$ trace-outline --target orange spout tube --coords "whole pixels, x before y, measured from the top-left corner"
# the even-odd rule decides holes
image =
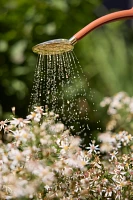
[[[102,25],[110,22],[119,20],[124,19],[133,18],[133,8],[130,8],[132,9],[121,11],[119,11],[109,14],[106,15],[97,19],[86,26],[78,32],[71,38],[70,37],[70,41],[73,43],[71,44],[74,44],[79,40],[81,39],[90,32],[98,27]]]

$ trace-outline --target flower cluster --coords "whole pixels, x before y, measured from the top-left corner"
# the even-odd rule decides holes
[[[112,191],[110,194],[114,191],[114,199],[132,199],[133,197],[132,188],[133,190],[133,183],[132,185],[133,177],[132,173],[133,171],[133,135],[132,131],[133,123],[132,125],[133,113],[133,98],[128,96],[125,92],[119,92],[119,93],[115,95],[112,97],[107,97],[101,102],[101,106],[103,107],[107,106],[108,107],[107,112],[110,117],[108,122],[106,128],[105,132],[98,135],[98,139],[100,142],[100,152],[103,153],[102,159],[104,164],[106,164],[108,170],[111,177],[112,183]],[[115,187],[117,191],[116,192],[113,188]],[[122,192],[124,191],[125,193]]]
[[[20,199],[48,200],[52,199],[59,200],[68,200],[72,199],[76,200],[97,199],[119,200],[132,199],[133,195],[133,184],[132,180],[133,176],[133,150],[131,147],[132,137],[128,132],[123,131],[116,135],[111,135],[110,132],[99,135],[99,138],[103,144],[107,142],[110,146],[110,150],[106,151],[106,156],[102,156],[99,146],[93,140],[84,151],[81,147],[81,139],[77,136],[73,136],[58,119],[58,115],[48,111],[44,112],[42,107],[35,107],[35,110],[28,115],[26,119],[18,118],[13,118],[10,120],[1,121],[0,128],[2,136],[0,142],[0,199],[4,200],[7,199]],[[121,152],[123,146],[131,149],[126,154]],[[108,140],[104,141],[105,137]]]
[[[132,199],[133,197],[133,192],[132,194],[133,186],[133,158],[133,150],[132,146],[133,142],[133,137],[129,133],[125,131],[120,131],[122,132],[116,133],[109,132],[101,133],[98,137],[99,141],[101,142],[100,147],[100,153],[104,153],[102,157],[101,161],[106,169],[108,179],[106,180],[110,181],[109,187],[110,189],[108,195],[109,197],[110,195],[110,199],[118,199],[122,200],[127,199]],[[107,195],[107,190],[106,193]]]
[[[112,97],[105,97],[101,103],[102,108],[103,107],[107,106],[107,112],[110,117],[110,119],[106,127],[106,130],[109,131],[118,131],[123,129],[124,130],[129,131],[127,132],[132,131],[133,125],[133,97],[129,97],[126,92],[120,92],[118,93]]]

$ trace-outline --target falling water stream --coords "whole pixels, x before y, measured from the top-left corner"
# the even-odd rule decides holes
[[[47,55],[38,55],[38,59],[35,71],[33,86],[31,97],[31,101],[30,106],[32,110],[34,106],[48,106],[49,110],[53,111],[54,113],[59,114],[59,118],[66,126],[68,128],[72,131],[76,132],[76,134],[82,134],[85,136],[90,129],[89,124],[89,107],[87,99],[87,93],[85,88],[90,91],[89,98],[93,99],[93,95],[90,88],[86,78],[85,77],[83,71],[75,54],[72,50],[61,54]]]

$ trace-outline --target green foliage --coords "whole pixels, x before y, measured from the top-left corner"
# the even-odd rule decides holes
[[[67,38],[71,37],[74,33],[89,21],[82,16],[86,14],[90,21],[94,19],[94,15],[93,11],[96,5],[90,1],[86,0],[84,3],[80,0],[76,1],[56,1],[56,2],[52,0],[48,1],[38,0],[31,1],[22,0],[18,1],[16,0],[6,1],[2,0],[0,3],[0,9],[1,13],[0,18],[0,25],[1,29],[0,36],[0,78],[0,85],[1,95],[0,102],[2,109],[0,116],[0,118],[5,118],[6,112],[9,112],[12,106],[16,106],[16,110],[17,114],[22,116],[26,115],[29,102],[30,93],[32,88],[33,76],[36,63],[36,55],[34,55],[32,51],[32,47],[36,44],[44,41],[56,38]]]

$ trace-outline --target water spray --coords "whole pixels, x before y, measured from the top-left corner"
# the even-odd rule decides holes
[[[104,24],[115,21],[124,19],[128,19],[133,18],[133,8],[130,8],[132,9],[122,11],[118,11],[110,14],[104,15],[106,16],[101,17],[90,23],[78,32],[68,40],[69,39],[57,39],[48,41],[38,44],[37,45],[33,47],[33,52],[38,53],[36,54],[46,55],[63,54],[61,53],[72,51],[74,47],[74,45],[86,35],[92,31],[100,26],[104,25]]]
[[[31,110],[34,106],[41,106],[48,105],[49,109],[53,111],[54,113],[59,114],[59,118],[70,130],[72,133],[73,131],[77,134],[81,134],[85,137],[91,136],[90,132],[91,128],[91,119],[92,113],[98,111],[94,107],[93,96],[93,92],[92,92],[87,79],[85,76],[77,58],[73,50],[76,43],[86,35],[98,27],[104,24],[122,19],[133,18],[133,8],[129,10],[115,12],[111,14],[106,15],[92,22],[86,26],[69,39],[59,39],[47,41],[39,44],[33,47],[33,52],[38,53],[38,61],[35,70],[35,72],[32,93],[31,94],[31,101],[30,106]],[[98,132],[100,129],[99,120],[96,125]],[[87,85],[87,92],[84,84],[84,80]],[[89,96],[89,101],[87,100]],[[92,107],[92,109],[89,108]]]

